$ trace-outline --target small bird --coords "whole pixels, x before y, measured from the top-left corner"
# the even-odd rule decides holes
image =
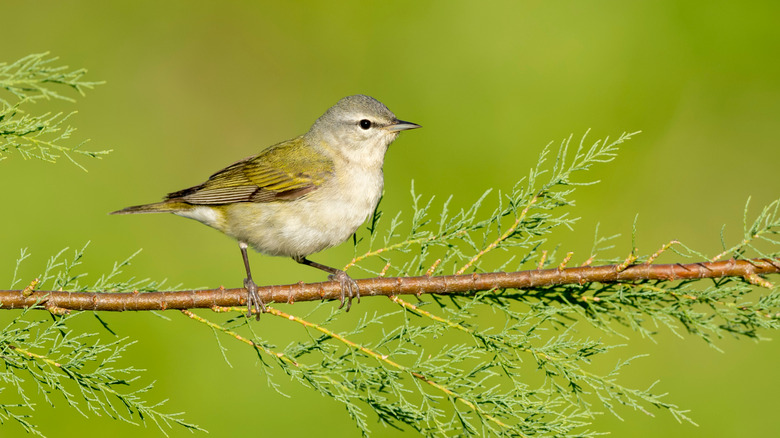
[[[354,95],[343,98],[318,118],[306,134],[271,146],[256,155],[237,162],[213,174],[202,184],[168,194],[162,202],[127,207],[109,214],[161,213],[166,212],[193,219],[218,230],[238,241],[246,271],[244,285],[248,293],[248,314],[265,312],[266,308],[258,293],[258,287],[252,277],[247,252],[249,245],[262,254],[291,257],[297,262],[328,272],[328,279],[340,282],[342,308],[348,296],[347,311],[351,307],[352,297],[360,298],[358,284],[344,271],[311,261],[307,256],[346,241],[375,210],[383,191],[383,162],[388,147],[401,131],[420,128],[420,125],[400,120],[382,103],[367,95]]]

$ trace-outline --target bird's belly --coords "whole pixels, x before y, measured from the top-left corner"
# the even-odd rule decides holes
[[[261,253],[278,256],[305,256],[339,244],[347,240],[368,217],[373,211],[379,199],[379,195],[365,196],[357,200],[350,197],[330,195],[319,191],[312,196],[292,201],[280,201],[268,203],[239,203],[230,205],[226,210],[227,222],[226,233],[240,241],[245,242]]]

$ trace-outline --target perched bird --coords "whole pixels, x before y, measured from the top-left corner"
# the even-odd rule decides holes
[[[353,297],[359,298],[358,285],[346,272],[311,261],[307,256],[346,241],[375,210],[383,191],[383,161],[388,146],[402,131],[421,127],[416,124],[399,120],[384,104],[369,96],[355,95],[343,98],[318,118],[306,134],[271,146],[256,155],[237,162],[217,172],[202,184],[168,194],[162,202],[128,207],[110,214],[125,214],[166,212],[197,220],[224,233],[238,241],[246,271],[245,287],[248,293],[248,313],[254,308],[258,315],[266,310],[251,274],[247,252],[249,246],[267,255],[292,257],[296,262],[314,267],[329,273],[328,278],[339,282],[341,287],[341,307],[348,296],[348,311]]]

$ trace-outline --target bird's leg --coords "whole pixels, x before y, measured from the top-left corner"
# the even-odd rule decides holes
[[[339,281],[341,288],[341,293],[340,300],[341,304],[339,308],[343,308],[345,301],[345,296],[348,296],[346,312],[350,310],[353,297],[357,299],[360,302],[359,288],[356,282],[344,271],[311,261],[302,256],[296,256],[292,258],[297,262],[306,265],[311,266],[329,273],[328,279],[334,281]]]
[[[242,254],[247,276],[244,280],[244,286],[248,293],[247,301],[248,311],[247,316],[251,317],[252,313],[252,308],[254,307],[256,314],[256,318],[258,321],[260,317],[260,313],[264,313],[267,311],[265,306],[258,293],[258,287],[252,278],[247,252],[247,244],[243,242],[239,242],[239,246]]]

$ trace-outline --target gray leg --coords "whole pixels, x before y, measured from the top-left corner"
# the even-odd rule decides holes
[[[360,301],[359,287],[355,281],[344,271],[311,261],[302,256],[292,257],[296,262],[322,270],[330,274],[327,279],[340,282],[341,292],[340,300],[341,304],[339,308],[343,308],[345,301],[345,296],[348,296],[348,299],[346,311],[349,311],[353,297],[357,298],[358,302]]]
[[[239,246],[242,254],[247,276],[244,280],[244,286],[247,290],[248,294],[247,300],[248,312],[247,316],[251,317],[253,306],[256,312],[256,319],[259,320],[261,313],[266,313],[266,308],[258,293],[258,287],[255,283],[252,278],[247,252],[247,244],[239,241]]]

